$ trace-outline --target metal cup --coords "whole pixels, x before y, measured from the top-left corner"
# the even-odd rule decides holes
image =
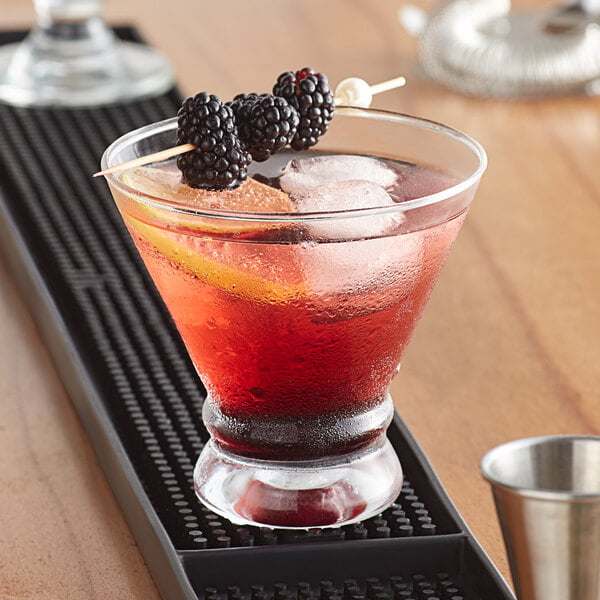
[[[600,600],[600,436],[548,436],[513,441],[493,449],[484,456],[481,463],[481,472],[491,485],[507,552],[513,580],[519,600]]]

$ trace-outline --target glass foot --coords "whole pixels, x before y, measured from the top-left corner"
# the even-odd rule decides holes
[[[217,513],[237,524],[296,529],[339,526],[366,519],[380,513],[392,503],[400,493],[403,477],[397,455],[386,437],[382,436],[367,448],[353,454],[308,461],[275,462],[249,459],[228,453],[212,440],[206,445],[199,458],[194,471],[194,485],[199,499]]]
[[[66,106],[70,107],[99,105],[141,98],[166,92],[173,84],[173,75],[170,65],[164,56],[145,45],[108,39],[106,44],[101,48],[82,47],[78,42],[71,41],[48,48],[36,38],[35,30],[24,42],[0,48],[0,101],[17,106]]]

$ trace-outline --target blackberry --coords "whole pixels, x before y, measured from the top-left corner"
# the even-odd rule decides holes
[[[177,165],[181,171],[184,180],[190,187],[212,189],[236,188],[247,179],[247,168],[252,158],[239,138],[232,109],[224,104],[217,96],[203,92],[185,100],[177,115],[178,119],[177,138],[179,144],[190,143],[195,145],[196,149],[177,157]]]
[[[284,98],[298,111],[300,118],[296,133],[291,143],[292,148],[296,150],[304,150],[316,144],[319,137],[325,133],[332,118],[335,110],[333,95],[326,76],[307,67],[295,72],[289,71],[281,74],[273,88],[273,94]]]
[[[261,162],[265,160],[272,154],[283,148],[292,141],[297,129],[299,118],[297,111],[283,97],[276,97],[269,94],[239,94],[229,103],[235,115],[240,137],[254,160]]]
[[[232,101],[227,102],[226,105],[232,108],[236,122],[238,125],[248,120],[249,116],[249,110],[255,102],[261,98],[268,96],[268,94],[248,93],[240,93],[235,96]]]

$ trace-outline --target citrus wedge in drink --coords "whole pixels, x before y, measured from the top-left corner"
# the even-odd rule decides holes
[[[293,206],[286,193],[251,179],[238,188],[217,193],[209,190],[194,189],[180,182],[179,172],[174,169],[143,167],[124,172],[121,180],[134,190],[143,180],[145,193],[172,203],[168,209],[150,202],[140,202],[139,194],[131,195],[121,192],[120,209],[125,222],[134,238],[151,245],[161,256],[199,280],[223,291],[264,303],[284,303],[307,295],[307,284],[289,246],[273,245],[280,255],[277,269],[257,252],[258,244],[242,244],[241,240],[252,238],[263,239],[267,236],[276,238],[278,234],[283,235],[287,227],[285,222],[277,225],[250,218],[246,221],[228,219],[225,211],[232,210],[257,213],[292,212]],[[190,216],[177,211],[177,205],[182,203],[199,209],[199,216]]]

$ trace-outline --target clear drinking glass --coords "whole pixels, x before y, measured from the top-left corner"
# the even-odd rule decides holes
[[[295,213],[283,191],[252,180],[232,192],[198,192],[182,184],[173,160],[106,176],[121,215],[179,330],[208,393],[202,416],[211,437],[196,465],[193,481],[201,501],[234,522],[293,528],[334,526],[357,521],[381,512],[397,498],[403,480],[398,458],[385,435],[394,411],[388,388],[399,367],[400,359],[468,209],[486,165],[486,156],[479,144],[457,130],[429,121],[382,111],[339,107],[328,131],[310,153],[279,152],[266,162],[253,165],[260,181],[273,181],[289,159],[308,156],[351,155],[382,157],[394,174],[394,201],[389,206]],[[102,156],[103,169],[175,144],[176,120],[172,119],[133,131],[114,142]],[[342,184],[347,205],[360,206],[363,181]],[[367,177],[358,170],[352,178]]]
[[[90,106],[135,99],[163,93],[173,86],[173,74],[169,63],[162,54],[142,44],[118,40],[101,18],[102,0],[34,0],[38,22],[23,42],[0,47],[0,101],[10,104],[26,106]]]

